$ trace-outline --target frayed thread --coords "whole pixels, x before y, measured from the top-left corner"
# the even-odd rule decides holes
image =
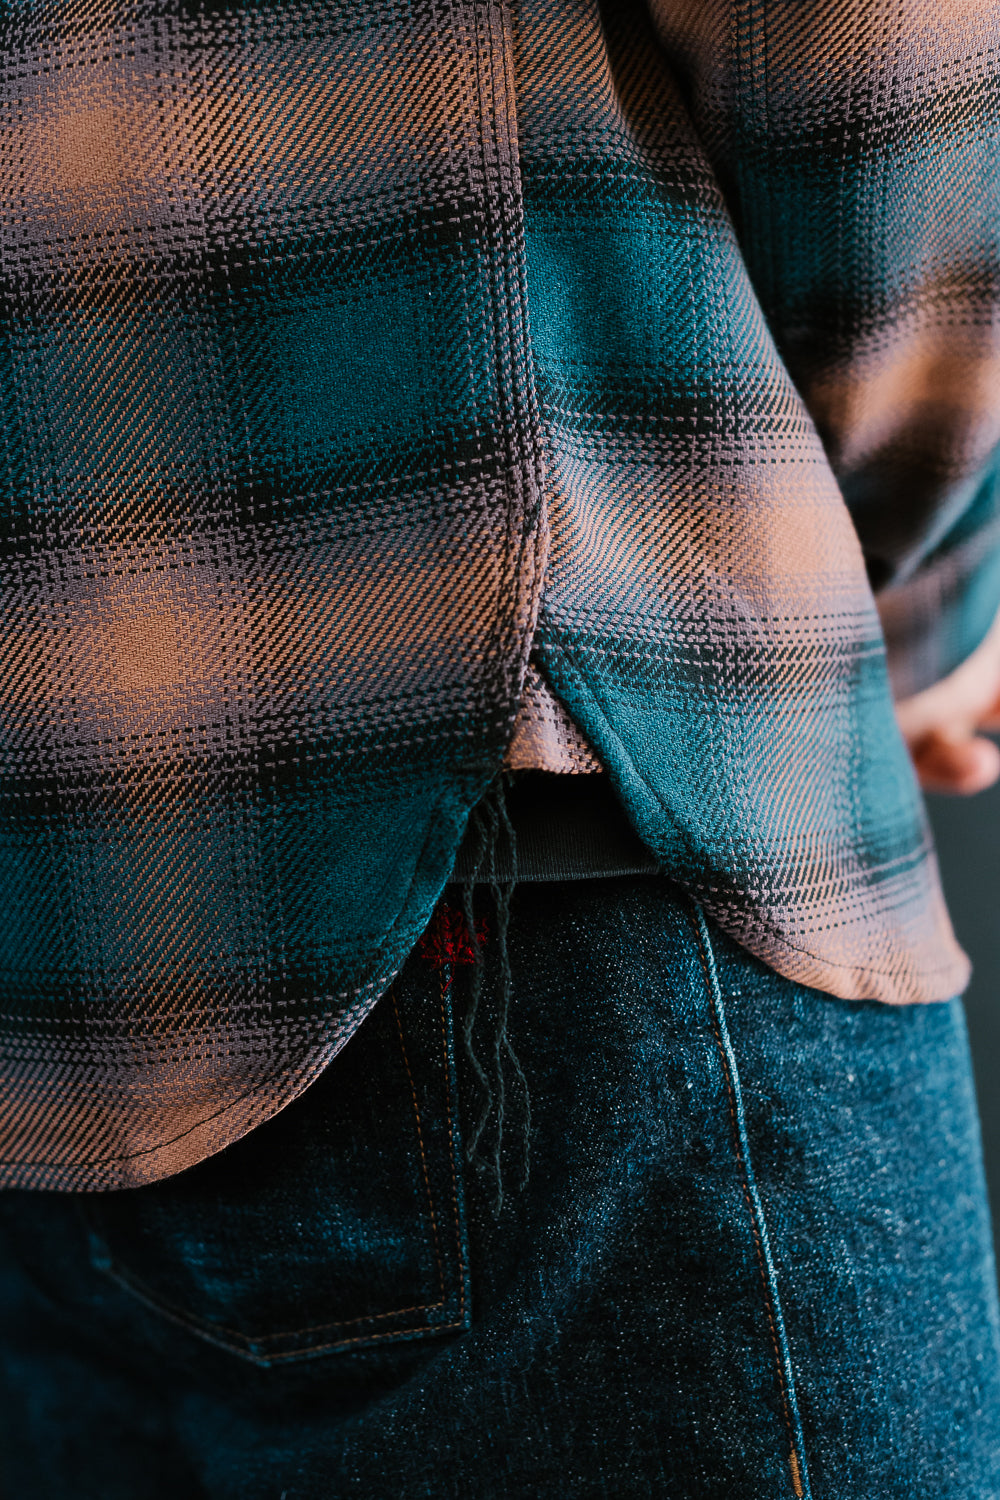
[[[464,1048],[480,1094],[478,1113],[469,1134],[465,1157],[478,1170],[493,1176],[493,1211],[498,1216],[505,1200],[501,1159],[507,1114],[508,1098],[505,1058],[511,1069],[522,1101],[519,1190],[527,1184],[530,1170],[530,1096],[524,1071],[510,1041],[508,1027],[512,990],[508,937],[511,902],[517,878],[516,838],[506,805],[505,777],[500,775],[471,814],[470,825],[474,851],[473,871],[463,884],[462,895],[465,929],[472,937],[475,955],[471,970],[468,1003],[462,1026]],[[476,1022],[485,1011],[483,944],[474,911],[476,886],[487,884],[493,903],[499,987],[486,1066],[475,1046]],[[497,878],[497,852],[501,837],[506,841],[512,877],[502,882]],[[487,1153],[480,1147],[492,1123],[492,1149]]]

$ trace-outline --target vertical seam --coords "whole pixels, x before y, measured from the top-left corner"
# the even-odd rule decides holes
[[[464,1324],[466,1316],[466,1269],[462,1243],[462,1229],[459,1212],[455,1129],[452,1105],[452,1080],[448,1051],[448,1003],[454,976],[454,967],[449,965],[447,969],[447,982],[445,978],[445,965],[439,969],[441,1010],[441,1031],[444,1073],[446,1088],[446,1102],[451,1173],[452,1206],[456,1238],[456,1254],[458,1266],[460,1303],[459,1319]]]
[[[737,1065],[727,1026],[723,999],[714,960],[708,927],[702,909],[692,901],[699,956],[711,1003],[712,1026],[721,1059],[733,1136],[734,1150],[742,1173],[743,1193],[749,1215],[774,1355],[789,1446],[788,1458],[793,1490],[797,1500],[812,1500],[795,1387],[795,1380],[777,1285],[777,1279],[763,1207],[753,1172]]]
[[[409,1082],[416,1121],[417,1134],[421,1160],[422,1172],[428,1203],[440,1291],[440,1305],[446,1301],[447,1293],[437,1220],[423,1136],[422,1126],[416,1089],[407,1053],[394,985],[389,992],[396,1020],[401,1050],[405,1068]]]

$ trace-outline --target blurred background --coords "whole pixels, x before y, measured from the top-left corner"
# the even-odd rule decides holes
[[[944,884],[957,936],[973,960],[974,972],[967,998],[967,1011],[983,1128],[985,1165],[993,1213],[994,1233],[1000,1255],[1000,786],[973,798],[928,798],[930,811],[938,846]]]

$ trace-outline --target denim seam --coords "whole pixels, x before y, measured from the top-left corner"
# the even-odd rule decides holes
[[[789,1466],[796,1500],[812,1500],[801,1423],[796,1396],[794,1374],[777,1284],[777,1276],[763,1207],[753,1170],[738,1068],[726,1021],[725,1008],[706,920],[699,904],[692,902],[699,955],[710,1000],[712,1026],[721,1059],[736,1155],[742,1173],[744,1198],[748,1209],[774,1354],[789,1445]]]
[[[426,1305],[428,1310],[442,1306],[447,1299],[446,1286],[434,1199],[424,1143],[422,1125],[416,1088],[409,1062],[394,985],[389,993],[397,1026],[401,1052],[410,1088],[415,1117],[422,1172],[427,1199],[431,1230],[438,1276],[440,1295],[438,1302]],[[299,1332],[315,1332],[315,1327],[297,1331]],[[445,1066],[446,1090],[448,1086],[447,1070]]]
[[[418,1304],[360,1318],[304,1327],[256,1339],[254,1343],[264,1343],[310,1333],[350,1327],[366,1321],[374,1323],[416,1312],[428,1313],[444,1306],[448,1299],[433,1194],[424,1146],[418,1100],[406,1050],[401,1019],[393,986],[388,995],[392,1002],[404,1064],[411,1089],[425,1188],[427,1195],[441,1295],[436,1302]],[[442,1035],[444,1039],[443,1070],[452,1174],[452,1197],[456,1238],[456,1256],[460,1272],[460,1318],[464,1319],[465,1301],[464,1264],[461,1252],[461,1229],[458,1219],[458,1201],[452,1123],[451,1084],[447,1065],[445,991],[441,992],[441,1015]],[[272,1357],[291,1358],[298,1354],[313,1352],[316,1345]],[[393,1330],[392,1334],[426,1331],[425,1330]],[[330,1348],[338,1345],[324,1345],[319,1348]],[[370,1337],[387,1337],[392,1335],[383,1334]]]
[[[376,1323],[417,1312],[427,1314],[445,1306],[448,1300],[432,1193],[423,1142],[418,1103],[403,1039],[402,1027],[394,991],[390,991],[404,1063],[412,1092],[425,1188],[428,1198],[441,1296],[436,1302],[416,1304],[362,1317],[282,1331],[274,1334],[249,1337],[238,1330],[192,1317],[155,1296],[141,1279],[114,1265],[113,1258],[105,1273],[159,1314],[222,1348],[262,1362],[274,1363],[357,1344],[411,1336],[427,1332],[443,1332],[464,1326],[466,1309],[465,1270],[461,1247],[461,1227],[459,1223],[451,1085],[447,1064],[446,1014],[446,990],[442,984],[441,1009],[445,1090],[452,1183],[452,1200],[459,1278],[459,1308],[457,1320],[446,1324],[428,1324],[354,1336],[346,1339],[269,1354],[264,1346],[313,1332],[350,1328],[364,1322]]]
[[[303,1351],[291,1351],[270,1357],[272,1363],[287,1361],[301,1354],[330,1352],[356,1344],[412,1337],[425,1333],[443,1333],[466,1327],[466,1311],[465,1261],[462,1251],[462,1239],[458,1199],[457,1160],[447,1039],[447,999],[454,977],[454,966],[447,966],[447,982],[444,967],[440,971],[440,987],[442,1054],[446,1081],[446,1102],[451,1169],[453,1221],[456,1233],[456,1252],[459,1274],[459,1311],[456,1319],[446,1324],[434,1324],[393,1330],[378,1334],[364,1335],[323,1345],[313,1346]],[[397,1310],[395,1314],[381,1314],[382,1318],[413,1311],[429,1311],[444,1304],[444,1295],[441,1302],[418,1307]]]
[[[255,1346],[265,1342],[264,1338],[249,1340],[235,1333],[229,1339],[217,1337],[212,1325],[196,1321],[142,1291],[142,1283],[109,1269],[106,1274],[159,1315],[217,1347],[262,1366],[272,1365],[357,1345],[410,1338],[425,1333],[443,1333],[464,1327],[464,1315],[447,1323],[428,1323],[414,1326],[410,1325],[377,1333],[357,1335],[323,1344],[306,1345],[302,1348],[269,1353],[265,1350],[255,1353]],[[372,1322],[410,1312],[429,1312],[442,1303],[420,1305],[372,1316]],[[324,1325],[330,1327],[349,1327],[350,1323]],[[290,1335],[270,1335],[271,1339]]]
[[[466,1270],[459,1205],[458,1182],[458,1154],[456,1150],[455,1119],[452,1108],[452,1087],[448,1048],[448,1002],[454,979],[454,965],[447,968],[447,983],[443,967],[439,972],[441,1015],[442,1059],[447,1085],[446,1091],[449,1152],[451,1164],[451,1181],[453,1220],[456,1233],[456,1253],[459,1275],[460,1302],[458,1326],[463,1326],[466,1318]]]

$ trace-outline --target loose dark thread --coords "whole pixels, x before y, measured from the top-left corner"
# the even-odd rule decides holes
[[[530,1100],[526,1077],[510,1041],[508,1027],[512,985],[508,940],[511,901],[516,881],[516,838],[506,805],[504,781],[501,776],[491,787],[469,817],[474,850],[471,873],[463,883],[463,916],[474,949],[469,1001],[463,1024],[464,1047],[480,1089],[479,1111],[466,1146],[467,1161],[492,1176],[494,1185],[494,1214],[500,1214],[504,1199],[501,1158],[507,1109],[507,1093],[503,1055],[507,1055],[523,1098],[520,1189],[527,1183],[530,1167]],[[490,1078],[476,1051],[473,1033],[483,1000],[484,964],[481,937],[475,921],[474,896],[476,883],[487,883],[494,906],[500,983],[498,1010],[492,1038]],[[506,841],[511,869],[511,877],[501,882],[497,872],[497,855],[501,834]],[[487,1159],[479,1150],[481,1139],[494,1115],[494,1145]]]
[[[502,981],[500,1026],[497,1035],[496,1066],[501,1069],[500,1049],[501,1043],[513,1068],[523,1098],[522,1151],[520,1190],[526,1186],[530,1171],[530,1150],[531,1118],[530,1095],[525,1074],[511,1043],[507,1027],[512,991],[512,976],[507,938],[511,902],[517,881],[517,854],[516,837],[501,784],[501,795],[499,799],[500,820],[508,843],[511,871],[505,902],[497,901],[497,925]]]
[[[476,1160],[478,1143],[492,1107],[492,1091],[488,1077],[476,1053],[473,1036],[482,990],[484,964],[482,946],[477,937],[474,909],[474,894],[476,877],[485,857],[487,841],[487,830],[480,803],[471,812],[469,826],[474,842],[474,853],[469,874],[463,883],[462,900],[466,929],[473,952],[468,1004],[463,1022],[463,1037],[466,1054],[478,1084],[481,1097],[479,1115],[466,1146],[466,1159],[471,1164],[482,1165]]]

